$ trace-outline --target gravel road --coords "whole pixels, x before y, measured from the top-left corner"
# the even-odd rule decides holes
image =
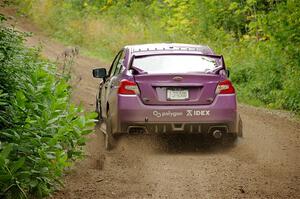
[[[300,122],[288,113],[280,111],[271,111],[240,104],[239,109],[244,125],[244,137],[238,140],[237,144],[232,147],[223,147],[217,142],[206,140],[196,136],[190,137],[175,136],[170,138],[154,136],[124,136],[119,140],[117,148],[110,152],[105,152],[103,148],[103,138],[98,124],[95,134],[89,136],[89,142],[86,149],[86,158],[76,163],[74,167],[64,177],[65,187],[56,193],[50,198],[59,199],[92,198],[215,198],[300,198]],[[82,103],[87,110],[94,110],[94,104],[98,81],[92,78],[91,69],[95,66],[105,66],[101,61],[81,55],[77,58],[72,70],[73,92],[73,103]],[[42,32],[26,19],[18,16],[18,20],[10,20],[19,30],[33,32],[34,36],[27,40],[28,46],[39,45],[43,46],[42,52],[45,57],[54,60],[67,48],[63,45],[46,37]],[[14,10],[1,8],[1,12],[10,15],[14,15]]]

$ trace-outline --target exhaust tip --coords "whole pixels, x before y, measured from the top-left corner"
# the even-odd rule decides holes
[[[219,125],[217,126],[211,126],[208,131],[210,135],[211,135],[216,139],[221,139],[223,137],[223,133],[224,135],[228,133],[228,127],[224,125]]]
[[[218,130],[214,130],[212,134],[214,138],[219,139],[222,137],[222,132],[221,131],[217,129]]]
[[[128,128],[128,132],[131,134],[142,134],[146,133],[146,129],[143,127],[135,126],[131,126]]]

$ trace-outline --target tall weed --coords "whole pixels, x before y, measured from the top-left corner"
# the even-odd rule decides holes
[[[0,27],[0,120],[0,197],[11,198],[23,198],[42,197],[48,195],[61,184],[60,179],[63,174],[65,168],[70,166],[73,161],[81,157],[82,153],[82,147],[84,146],[86,139],[84,135],[89,134],[94,125],[94,114],[84,113],[82,107],[76,107],[70,103],[70,87],[67,79],[56,77],[56,66],[41,58],[37,50],[24,47],[23,42],[24,38],[24,34],[13,29],[5,27],[1,20]]]

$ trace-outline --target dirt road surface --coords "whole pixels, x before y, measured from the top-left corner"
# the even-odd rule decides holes
[[[175,137],[169,138],[149,136],[126,136],[121,138],[116,149],[110,152],[104,152],[102,134],[97,125],[96,133],[91,135],[86,151],[86,158],[76,163],[74,167],[64,177],[65,187],[50,197],[55,199],[104,198],[253,198],[300,198],[300,123],[287,113],[256,108],[244,105],[239,105],[239,110],[244,123],[244,138],[239,139],[235,147],[222,147],[219,143],[205,141],[199,137]],[[77,104],[81,102],[87,110],[94,110],[95,95],[97,91],[98,81],[92,78],[91,69],[95,66],[104,66],[101,61],[80,55],[72,69],[73,81],[73,101]],[[31,23],[26,19],[19,17],[17,21],[11,21],[18,29],[35,33],[32,37],[27,39],[28,46],[37,45],[43,46],[43,55],[53,61],[67,48],[61,44],[46,37]],[[9,15],[13,15],[14,11],[10,9],[1,10]]]

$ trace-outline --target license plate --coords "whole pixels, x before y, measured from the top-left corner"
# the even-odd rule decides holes
[[[170,100],[185,100],[189,98],[189,93],[187,89],[167,89],[167,99]]]

